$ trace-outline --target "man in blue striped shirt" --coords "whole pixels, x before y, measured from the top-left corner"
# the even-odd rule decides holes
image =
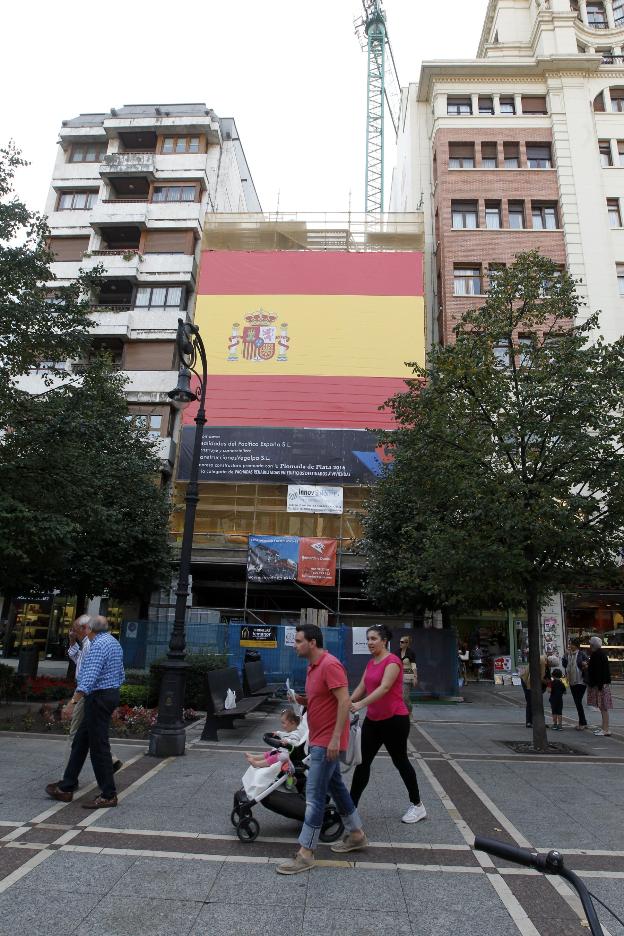
[[[88,653],[83,661],[78,678],[77,688],[68,706],[69,712],[80,699],[84,699],[84,718],[73,741],[69,760],[62,779],[58,784],[49,784],[45,790],[52,798],[65,802],[71,801],[78,782],[80,772],[89,752],[96,779],[100,788],[100,794],[90,801],[83,803],[84,808],[105,808],[117,805],[117,799],[109,737],[110,720],[113,712],[119,705],[119,689],[125,679],[122,648],[116,639],[109,633],[106,618],[99,616],[91,620],[88,635],[91,645]]]

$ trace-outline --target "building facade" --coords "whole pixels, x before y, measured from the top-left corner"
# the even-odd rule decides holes
[[[518,253],[534,248],[565,267],[577,280],[587,314],[600,309],[600,331],[609,342],[624,334],[624,93],[624,0],[489,0],[476,58],[458,61],[424,61],[418,83],[403,91],[397,163],[393,178],[391,210],[423,209],[425,220],[427,344],[452,342],[453,329],[462,313],[480,303],[497,271]],[[622,595],[602,594],[565,600],[570,632],[597,630],[617,645],[624,644]],[[507,653],[517,654],[523,622],[496,621],[497,633],[506,634]],[[557,627],[557,638],[549,642],[561,645],[564,635]],[[546,614],[551,627],[556,616],[550,609]],[[479,634],[478,620],[468,632]]]
[[[109,113],[85,114],[63,121],[45,210],[51,233],[49,245],[56,257],[52,267],[56,279],[51,288],[74,281],[80,270],[104,266],[103,285],[93,298],[91,355],[105,350],[127,378],[126,392],[130,414],[158,444],[164,484],[173,472],[181,417],[166,394],[177,384],[178,363],[175,342],[178,318],[193,319],[199,251],[207,215],[261,210],[234,119],[220,118],[203,103],[164,105],[133,105],[110,109]],[[72,601],[61,596],[23,596],[12,609],[16,619],[16,636],[35,637],[40,648],[54,651],[74,612]],[[35,393],[44,391],[43,376],[48,364],[44,362],[19,382],[22,389]],[[60,362],[70,371],[79,373],[89,360]],[[108,609],[113,617],[121,618],[121,609]]]

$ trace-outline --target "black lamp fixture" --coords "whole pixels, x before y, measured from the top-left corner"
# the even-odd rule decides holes
[[[148,754],[159,758],[184,755],[186,738],[183,715],[185,682],[187,665],[185,661],[185,625],[188,596],[188,590],[196,509],[199,497],[198,492],[199,464],[204,426],[206,421],[205,406],[207,364],[205,349],[197,326],[178,318],[177,347],[181,363],[179,371],[177,387],[168,393],[170,400],[182,405],[198,400],[199,406],[195,421],[196,425],[189,478],[185,498],[185,513],[176,597],[174,621],[167,657],[162,667],[157,720],[150,734]],[[199,382],[196,393],[190,389],[191,375],[195,375]]]

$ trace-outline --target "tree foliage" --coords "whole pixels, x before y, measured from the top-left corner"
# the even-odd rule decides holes
[[[15,405],[19,405],[19,393],[15,381],[42,362],[62,363],[76,355],[88,345],[89,309],[89,291],[100,283],[99,271],[81,275],[73,284],[54,287],[54,277],[49,266],[54,258],[47,246],[49,231],[44,217],[29,210],[13,191],[15,171],[26,164],[13,143],[0,149],[0,360],[0,425],[5,426]],[[51,368],[45,380],[62,379],[67,376],[64,370]]]
[[[160,465],[150,440],[128,419],[127,404],[123,392],[124,378],[99,359],[85,373],[80,386],[68,385],[40,397],[25,397],[0,448],[0,530],[0,589],[60,590],[70,594],[86,595],[109,594],[118,598],[141,597],[170,578],[167,497],[158,484]]]
[[[386,438],[397,446],[393,470],[373,490],[366,530],[370,593],[381,603],[400,610],[414,605],[481,608],[527,604],[535,743],[542,748],[545,742],[542,696],[539,687],[539,609],[548,595],[567,587],[619,579],[624,535],[624,483],[622,401],[624,397],[624,340],[608,345],[597,334],[598,316],[585,317],[572,278],[549,260],[533,252],[521,255],[492,282],[484,307],[465,313],[455,331],[455,344],[432,349],[425,369],[417,368],[406,392],[389,401],[399,427]]]

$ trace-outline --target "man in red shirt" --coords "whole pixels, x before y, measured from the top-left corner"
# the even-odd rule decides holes
[[[349,732],[348,717],[350,702],[346,672],[340,661],[323,649],[323,638],[321,629],[317,625],[306,624],[296,627],[295,646],[298,655],[308,660],[305,697],[298,698],[299,703],[307,705],[310,759],[306,789],[306,808],[304,822],[299,838],[300,848],[292,860],[278,866],[277,871],[282,874],[293,874],[308,870],[315,865],[314,851],[317,846],[324,816],[327,794],[331,795],[347,831],[342,841],[331,846],[332,851],[342,853],[358,850],[366,847],[368,843],[356,808],[342,779],[339,758],[340,752],[347,749]]]

